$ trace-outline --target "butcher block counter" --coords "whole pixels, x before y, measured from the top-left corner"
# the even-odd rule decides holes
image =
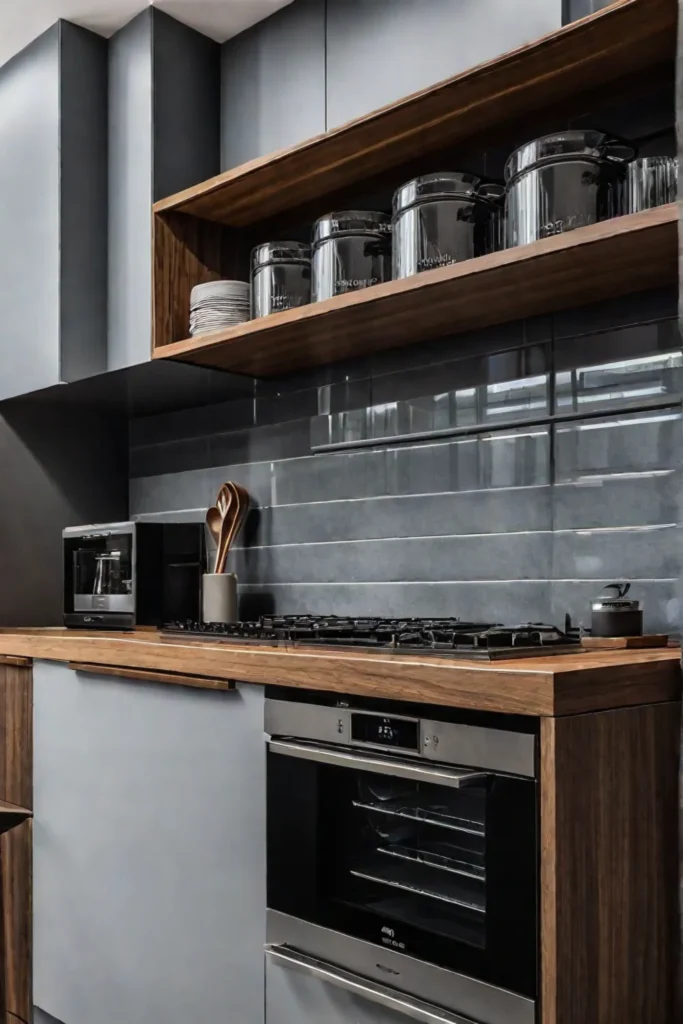
[[[551,717],[678,700],[681,694],[680,649],[671,647],[646,650],[579,651],[575,654],[527,657],[491,662],[424,656],[411,656],[298,647],[243,646],[215,641],[167,638],[151,630],[117,633],[46,628],[0,630],[0,660],[15,664],[31,658],[65,662],[80,670],[164,683],[213,689],[229,689],[234,681],[280,685],[499,712]]]

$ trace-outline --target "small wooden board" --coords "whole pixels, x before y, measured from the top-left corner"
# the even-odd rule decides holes
[[[584,648],[591,649],[634,649],[667,647],[669,638],[667,634],[645,635],[629,637],[582,637],[581,643]]]

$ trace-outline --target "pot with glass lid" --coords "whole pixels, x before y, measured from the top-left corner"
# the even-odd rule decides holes
[[[485,183],[478,177],[464,172],[447,171],[427,174],[409,181],[396,191],[393,198],[392,232],[393,238],[392,277],[398,279],[489,253],[497,249],[500,230],[502,187]]]
[[[591,603],[591,632],[593,637],[626,637],[641,636],[643,632],[643,612],[639,601],[626,598],[631,586],[629,582],[606,584],[601,594]]]
[[[506,194],[506,246],[514,247],[594,223],[608,216],[610,187],[623,175],[627,163],[636,154],[632,147],[601,132],[592,130],[569,130],[539,138],[515,150],[508,159],[505,168]]]

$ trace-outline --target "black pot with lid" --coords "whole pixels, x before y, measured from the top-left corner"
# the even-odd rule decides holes
[[[508,248],[595,223],[608,216],[610,187],[623,175],[628,161],[635,157],[635,149],[627,143],[597,130],[567,130],[536,139],[516,149],[507,160],[504,173],[506,184],[506,239]]]
[[[504,190],[500,185],[484,182],[478,176],[458,171],[443,171],[424,175],[411,180],[396,190],[393,199],[393,278],[397,279],[492,252],[500,247],[501,200]]]
[[[639,601],[626,598],[632,584],[626,582],[607,584],[598,597],[591,603],[591,632],[594,637],[624,637],[641,636],[643,632],[643,612]]]

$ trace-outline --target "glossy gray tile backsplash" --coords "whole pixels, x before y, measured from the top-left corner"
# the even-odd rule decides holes
[[[243,617],[269,610],[347,614],[442,615],[504,621],[588,621],[590,600],[610,578],[630,578],[645,607],[646,629],[679,632],[681,395],[682,361],[675,292],[650,292],[616,302],[453,338],[277,381],[255,382],[252,394],[209,408],[135,420],[131,429],[131,514],[151,514],[193,509],[199,519],[223,480],[233,478],[249,489],[254,506],[232,563],[240,578]],[[464,427],[475,429],[466,435],[312,454],[312,443],[386,438],[395,433]]]

